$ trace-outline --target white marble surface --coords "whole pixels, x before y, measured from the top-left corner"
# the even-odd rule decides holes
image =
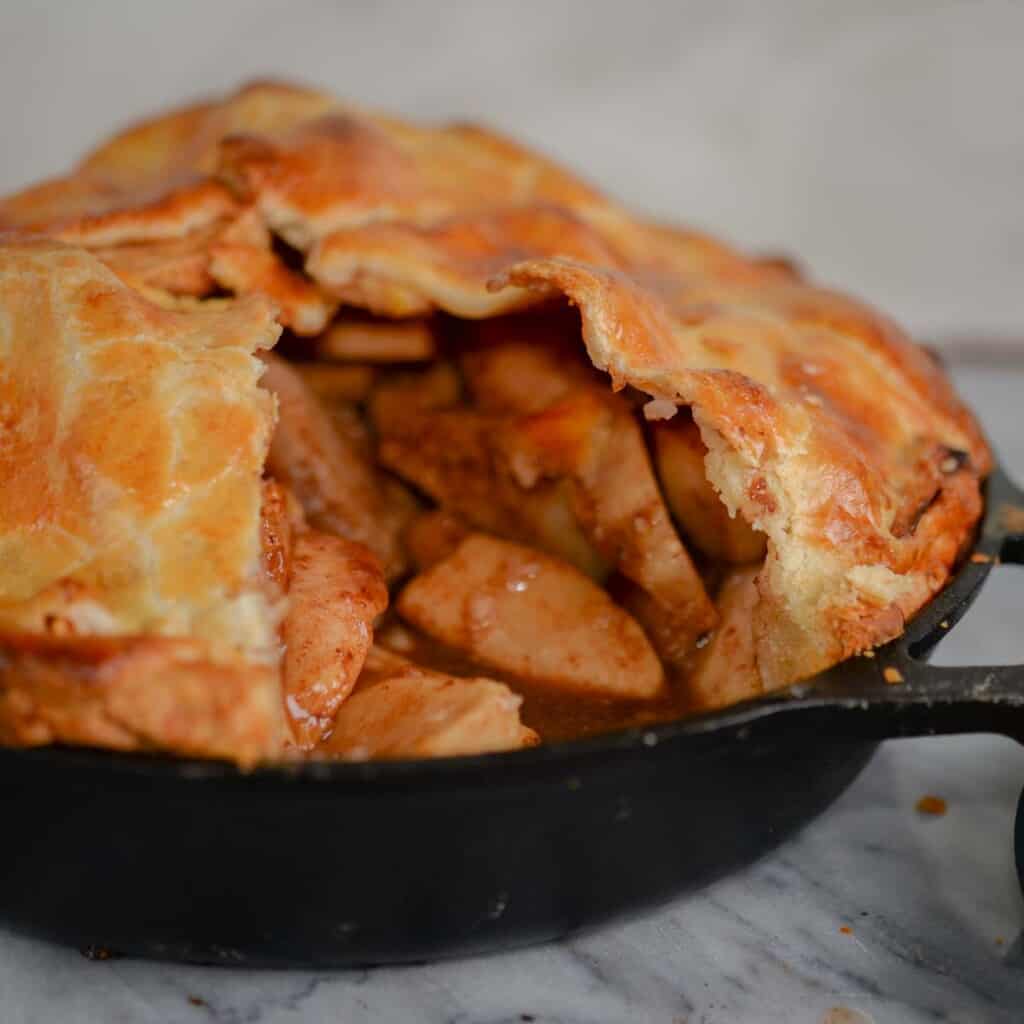
[[[88,962],[79,953],[0,932],[0,1020],[5,1024],[428,1024],[865,1024],[1018,1024],[1024,1017],[1024,906],[1013,869],[1012,828],[1016,799],[1024,783],[1024,748],[1000,737],[978,736],[888,742],[862,776],[831,810],[763,863],[633,923],[613,926],[589,937],[506,955],[427,966],[340,972],[250,972],[115,960]],[[958,628],[937,660],[968,663],[985,650],[987,661],[1024,661],[1024,580],[1017,569],[997,570],[976,611]],[[957,374],[962,389],[983,413],[1007,465],[1024,479],[1024,437],[1018,427],[1024,372],[963,369]],[[946,816],[928,819],[915,812],[915,802],[924,794],[938,794],[949,802]]]

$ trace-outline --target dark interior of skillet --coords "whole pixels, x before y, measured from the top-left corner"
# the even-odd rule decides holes
[[[275,766],[244,774],[225,764],[70,750],[0,751],[5,836],[0,848],[0,921],[16,929],[91,950],[206,963],[288,966],[403,962],[502,949],[561,936],[694,890],[770,851],[835,800],[865,765],[881,735],[957,729],[957,708],[966,709],[965,730],[1022,717],[1017,670],[1010,670],[988,687],[997,700],[979,698],[975,679],[938,675],[939,705],[915,698],[928,692],[928,677],[915,673],[937,623],[955,621],[977,593],[994,556],[1012,556],[1020,546],[1002,510],[1023,504],[1007,479],[997,474],[989,484],[989,504],[976,551],[952,584],[895,644],[791,693],[696,719],[512,753],[426,762]],[[902,664],[911,677],[906,688],[878,685],[881,667]]]

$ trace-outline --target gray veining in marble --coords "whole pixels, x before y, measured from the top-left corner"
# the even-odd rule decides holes
[[[89,962],[74,952],[0,933],[0,1002],[4,1024],[151,1022],[155,1024],[252,1024],[399,1022],[479,1024],[533,1020],[547,1024],[699,1024],[820,1024],[831,1007],[855,1008],[876,1024],[951,1021],[961,1024],[1019,1023],[1024,1003],[1024,959],[1011,949],[1024,918],[1011,860],[1012,809],[1024,778],[1024,749],[992,736],[889,743],[850,792],[829,813],[775,855],[739,876],[631,924],[615,926],[590,937],[518,953],[431,966],[351,972],[248,972],[215,968],[188,968],[123,961]],[[924,819],[913,808],[923,793],[941,793],[950,805],[944,818]]]

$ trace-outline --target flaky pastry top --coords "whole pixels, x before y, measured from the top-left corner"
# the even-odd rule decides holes
[[[273,397],[258,385],[264,366],[254,353],[273,344],[280,331],[267,302],[253,297],[223,307],[180,313],[159,308],[129,289],[92,255],[57,242],[0,237],[0,631],[122,635],[157,634],[195,638],[213,661],[277,661],[276,615],[260,586],[261,475],[275,416]]]
[[[728,506],[768,536],[768,556],[757,582],[760,597],[755,620],[760,673],[768,686],[790,682],[900,633],[906,620],[943,585],[981,513],[980,483],[991,466],[990,454],[975,420],[956,398],[942,369],[895,324],[866,305],[812,284],[783,262],[750,258],[703,234],[641,220],[544,158],[480,127],[414,125],[292,86],[257,83],[222,101],[193,107],[135,128],[96,151],[71,176],[0,202],[0,226],[41,230],[94,247],[187,236],[243,213],[256,217],[305,261],[306,283],[330,301],[397,318],[441,311],[473,320],[554,302],[577,307],[586,351],[617,389],[629,385],[651,396],[649,416],[669,416],[677,404],[690,405],[708,450],[706,472]],[[232,265],[240,281],[245,259]]]

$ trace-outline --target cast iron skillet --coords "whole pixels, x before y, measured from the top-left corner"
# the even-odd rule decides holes
[[[0,752],[0,922],[16,929],[83,947],[182,961],[285,966],[400,962],[501,949],[553,938],[698,888],[768,852],[833,802],[860,772],[883,737],[994,730],[1024,741],[1024,667],[929,668],[924,658],[970,604],[995,560],[1024,563],[1024,495],[999,471],[987,485],[987,513],[973,554],[949,586],[914,619],[905,635],[869,657],[853,659],[792,690],[700,718],[512,753],[423,762],[273,766],[247,774],[220,763],[64,749]],[[896,686],[885,682],[886,667],[905,680]]]

